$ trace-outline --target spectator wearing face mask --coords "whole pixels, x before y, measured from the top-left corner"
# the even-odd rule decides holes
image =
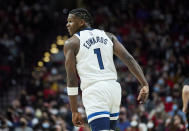
[[[154,131],[155,129],[153,121],[148,121],[147,125],[148,131]]]
[[[26,119],[22,117],[20,120],[19,125],[21,125],[14,130],[16,131],[33,131],[33,129],[27,126],[27,120]]]
[[[139,128],[139,124],[136,120],[132,120],[131,123],[131,127],[127,128],[129,129],[125,131],[143,131]]]
[[[51,126],[50,122],[46,119],[42,122],[42,129],[45,131],[50,131]]]
[[[169,112],[168,115],[173,116],[176,114],[177,114],[181,117],[182,117],[183,120],[186,121],[186,116],[185,115],[181,110],[181,108],[180,110],[177,104],[173,104],[172,109],[173,110]]]
[[[173,116],[170,122],[166,128],[166,131],[185,131],[184,120],[183,122],[182,117],[177,114]]]
[[[127,111],[126,113],[126,108],[123,106],[122,105],[120,109],[119,120],[117,124],[117,128],[121,131],[125,131],[129,126],[130,128],[130,123],[127,119],[127,114],[126,116]]]

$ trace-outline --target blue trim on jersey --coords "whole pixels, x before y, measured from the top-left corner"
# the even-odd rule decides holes
[[[114,113],[110,114],[110,117],[115,117],[119,116],[119,111],[118,113]]]
[[[93,30],[93,28],[85,28],[82,30],[81,31],[86,30]],[[79,31],[77,32],[75,33],[78,34],[80,37],[80,31]]]
[[[89,115],[88,118],[89,119],[95,116],[105,114],[111,114],[107,111],[103,111],[101,112],[96,112]]]
[[[92,131],[97,131],[106,130],[110,130],[110,119],[107,117],[104,117],[96,119],[89,123],[90,127],[91,127]]]
[[[78,34],[80,37],[80,31],[75,34]]]

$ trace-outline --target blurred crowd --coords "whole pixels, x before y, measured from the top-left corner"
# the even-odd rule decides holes
[[[187,124],[185,115],[182,111],[181,93],[183,80],[188,77],[189,72],[188,68],[189,64],[189,57],[188,53],[189,47],[189,11],[187,5],[189,1],[166,0],[168,1],[158,0],[153,1],[145,0],[125,0],[113,1],[99,0],[91,1],[83,0],[79,5],[88,9],[94,15],[94,27],[106,30],[115,34],[120,42],[121,42],[140,64],[150,85],[150,97],[146,104],[140,105],[136,100],[140,85],[124,65],[115,57],[115,64],[118,70],[118,80],[121,84],[122,88],[122,99],[118,124],[117,125],[117,130],[124,131],[185,131]],[[51,56],[52,61],[48,63],[45,67],[39,68],[35,68],[31,73],[25,89],[21,91],[19,97],[14,99],[10,105],[4,111],[0,113],[0,127],[3,131],[8,129],[19,131],[25,130],[26,131],[49,131],[53,130],[58,131],[86,131],[90,130],[87,124],[84,128],[78,128],[74,127],[71,121],[71,114],[66,91],[66,76],[65,72],[63,50],[57,54]],[[23,1],[17,3],[12,1],[12,7],[7,7],[0,11],[0,19],[4,19],[0,23],[0,45],[6,49],[1,48],[4,53],[9,52],[11,53],[5,57],[0,52],[0,74],[2,71],[2,65],[10,66],[9,62],[14,61],[17,56],[28,47],[25,43],[35,42],[41,35],[37,30],[43,27],[39,27],[44,24],[44,31],[46,27],[44,21],[43,13],[39,13],[38,10],[48,10],[44,4],[33,4],[29,6]],[[79,106],[79,110],[86,122],[86,115],[81,100],[81,96],[78,97]],[[0,75],[0,88],[2,85],[2,80],[6,78],[6,75]],[[27,50],[30,54],[32,50]]]
[[[19,0],[21,1],[10,0],[8,1],[0,1],[0,85],[1,93],[8,90],[10,86],[17,84],[22,84],[18,78],[22,79],[23,72],[27,72],[30,67],[29,67],[36,57],[38,48],[44,46],[41,40],[44,39],[46,33],[52,26],[52,21],[50,15],[49,4],[48,0],[29,1]],[[34,50],[36,53],[35,55],[33,54]]]

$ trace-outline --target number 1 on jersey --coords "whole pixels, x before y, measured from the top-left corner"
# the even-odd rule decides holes
[[[94,54],[98,55],[97,56],[98,61],[100,69],[103,70],[104,68],[103,61],[102,60],[100,48],[96,48],[95,50],[94,48]]]

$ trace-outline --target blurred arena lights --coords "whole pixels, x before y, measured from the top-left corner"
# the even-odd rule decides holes
[[[57,45],[61,45],[60,46],[64,45],[65,42],[68,38],[68,36],[64,35],[66,36],[61,37],[63,36],[57,36]]]
[[[62,36],[58,35],[57,38],[57,40],[62,40]]]
[[[66,35],[63,36],[59,35],[55,38],[57,39],[56,43],[52,43],[51,45],[50,52],[48,51],[44,52],[44,58],[43,56],[42,61],[37,62],[39,63],[37,63],[38,67],[43,67],[44,66],[43,62],[47,63],[50,62],[50,58],[51,54],[56,54],[60,51],[59,50],[57,46],[58,45],[59,46],[63,46],[65,42],[68,38],[68,36]],[[42,62],[42,65],[41,63]]]
[[[43,61],[47,63],[48,62],[50,62],[50,57],[45,56],[43,59]]]
[[[63,35],[63,40],[67,40],[68,38],[69,37],[65,35],[64,37]]]
[[[50,53],[49,52],[45,52],[44,55],[46,57],[50,57]]]
[[[57,41],[57,45],[64,45],[65,41],[66,40],[60,40],[62,39],[58,40]]]
[[[56,44],[54,42],[51,46],[50,52],[53,54],[57,54],[59,51],[59,49],[58,49]]]
[[[39,67],[43,67],[44,65],[45,64],[41,61],[38,61],[38,65]]]

